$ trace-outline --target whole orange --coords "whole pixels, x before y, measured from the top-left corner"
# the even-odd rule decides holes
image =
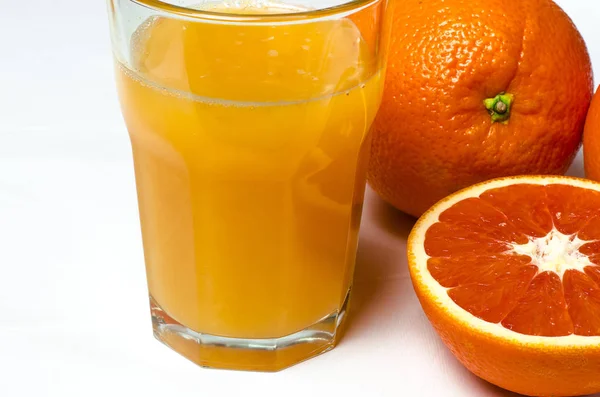
[[[438,200],[462,188],[490,178],[522,174],[562,174],[567,170],[580,146],[584,122],[592,94],[592,69],[585,43],[569,17],[552,0],[524,0],[505,2],[481,0],[403,0],[396,3],[390,46],[386,85],[381,109],[373,128],[372,158],[369,168],[369,183],[382,198],[404,212],[418,216]]]
[[[600,182],[600,90],[598,90],[594,96],[588,113],[585,125],[583,141],[584,157],[584,162],[586,177]]]

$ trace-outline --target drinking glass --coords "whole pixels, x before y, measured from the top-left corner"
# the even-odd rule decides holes
[[[388,0],[355,0],[344,4],[341,0],[279,2],[240,0],[214,2],[139,0],[108,0],[119,99],[132,145],[154,336],[168,346],[203,367],[276,371],[332,349],[339,340],[349,304],[370,148],[370,127],[380,104],[384,79]]]

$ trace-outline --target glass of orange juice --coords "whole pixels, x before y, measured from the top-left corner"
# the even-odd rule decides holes
[[[310,1],[228,0],[215,2],[140,0],[109,0],[109,13],[120,103],[132,144],[154,335],[161,341],[199,365],[210,367],[270,371],[281,369],[331,349],[339,339],[349,303],[370,148],[370,127],[379,107],[383,85],[388,24],[387,0],[356,0],[346,3],[330,0],[316,4]]]

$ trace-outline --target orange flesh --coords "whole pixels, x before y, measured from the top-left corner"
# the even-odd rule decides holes
[[[425,237],[425,250],[428,256],[428,270],[441,286],[447,288],[449,297],[461,307],[482,320],[493,323],[522,334],[544,336],[565,336],[569,335],[600,336],[600,192],[563,184],[543,185],[516,184],[486,191],[478,197],[464,199],[440,214],[439,221],[430,227]],[[555,271],[540,271],[530,256],[516,253],[512,246],[526,244],[533,238],[543,238],[554,229],[563,234],[589,241],[579,248],[579,253],[587,255],[592,264],[585,267],[583,272],[575,269],[566,270],[561,278]]]

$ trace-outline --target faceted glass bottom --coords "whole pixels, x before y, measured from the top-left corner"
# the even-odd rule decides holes
[[[329,315],[308,327],[296,333],[278,338],[257,339],[232,338],[200,333],[192,330],[179,323],[168,315],[151,296],[150,301],[154,336],[160,341],[183,356],[202,367],[226,369],[272,372],[281,370],[326,352],[335,347],[342,335],[349,304],[350,293],[349,291],[340,310]]]

